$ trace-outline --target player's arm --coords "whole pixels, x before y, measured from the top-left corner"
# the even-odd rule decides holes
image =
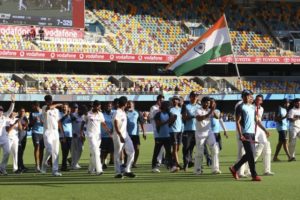
[[[220,116],[219,121],[224,132],[224,135],[227,139],[228,137],[228,136],[225,124],[222,118]]]
[[[7,112],[4,113],[4,116],[9,117],[13,111],[15,107],[15,94],[12,94],[11,97],[11,103],[9,109],[8,108]]]
[[[124,143],[125,141],[119,129],[119,125],[118,127],[119,120],[115,119],[114,120],[114,126],[117,134],[120,138],[121,143]]]
[[[268,131],[263,125],[261,121],[262,120],[256,120],[256,122],[258,126],[259,127],[264,131],[267,137],[271,136],[270,135],[270,133]]]
[[[85,139],[84,131],[84,127],[86,122],[83,120],[81,124],[80,133],[81,142],[82,141],[86,140]]]
[[[17,120],[12,124],[8,124],[10,125],[6,126],[6,130],[8,134],[10,133],[12,129],[15,129],[13,128],[19,125],[19,120]]]
[[[139,123],[143,133],[143,137],[145,141],[146,140],[146,136],[144,124],[144,119],[143,121],[141,117],[139,114],[138,123]]]
[[[292,122],[293,122],[299,119],[299,116],[296,116],[293,112],[293,110],[290,110],[288,116],[288,120]]]
[[[242,129],[241,122],[242,119],[241,114],[242,114],[241,109],[242,108],[238,107],[235,115],[236,121],[236,126],[239,136],[239,137],[241,141],[245,141],[246,140],[242,133]]]
[[[61,107],[63,104],[59,103],[55,104],[53,104],[49,106],[46,107],[46,111],[48,111],[48,110]]]
[[[107,134],[108,133],[110,137],[112,135],[112,131],[107,125],[105,122],[101,122],[102,129],[103,128],[104,128]]]
[[[213,110],[210,110],[207,114],[203,115],[197,114],[196,117],[197,121],[202,121],[210,117],[213,112]]]

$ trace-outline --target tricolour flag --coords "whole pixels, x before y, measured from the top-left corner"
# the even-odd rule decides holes
[[[192,44],[171,63],[167,67],[168,70],[174,71],[177,76],[179,76],[191,71],[204,65],[209,61],[232,53],[231,43],[228,29],[225,16],[224,14],[213,26],[198,39]]]

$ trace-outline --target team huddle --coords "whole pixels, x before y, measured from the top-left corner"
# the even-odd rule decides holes
[[[13,98],[9,109],[6,113],[0,105],[0,147],[4,151],[0,167],[1,175],[7,175],[6,167],[11,154],[13,161],[13,172],[17,174],[28,171],[23,162],[23,156],[26,144],[27,131],[31,129],[36,167],[35,172],[45,174],[48,168],[52,165],[52,176],[62,176],[60,171],[77,170],[81,168],[79,163],[85,140],[89,145],[90,158],[88,173],[98,175],[102,175],[107,166],[108,155],[110,155],[110,163],[115,165],[115,178],[121,178],[126,177],[133,178],[137,176],[132,172],[132,168],[136,168],[139,155],[140,143],[140,128],[146,141],[146,135],[144,125],[144,120],[135,108],[134,102],[128,101],[124,95],[113,102],[106,102],[102,104],[96,100],[89,106],[84,105],[78,106],[75,102],[71,106],[67,103],[57,104],[53,103],[51,95],[45,95],[45,105],[41,108],[38,102],[33,102],[29,118],[26,117],[24,108],[20,109],[18,114],[13,112],[15,103]],[[185,103],[183,98],[175,96],[166,102],[163,95],[158,95],[156,104],[151,107],[149,117],[152,127],[155,141],[152,159],[152,173],[160,173],[160,167],[164,164],[170,172],[175,173],[181,170],[187,171],[189,167],[194,167],[194,175],[201,175],[203,171],[203,160],[206,159],[206,165],[211,167],[212,174],[221,174],[219,163],[219,154],[222,149],[221,128],[224,132],[224,136],[228,137],[225,126],[222,120],[221,112],[217,108],[216,101],[212,98],[204,97],[200,100],[197,92],[191,92],[189,96],[189,103]],[[253,181],[260,181],[255,168],[255,163],[261,155],[264,166],[264,175],[275,175],[271,170],[271,147],[268,138],[270,134],[262,124],[262,119],[264,110],[262,106],[263,96],[258,94],[254,99],[251,91],[245,89],[242,93],[242,100],[235,106],[235,113],[238,153],[238,161],[229,169],[235,179],[251,176]],[[279,141],[272,161],[280,161],[278,157],[282,145],[289,161],[295,161],[295,149],[297,136],[300,136],[300,100],[296,98],[290,106],[288,99],[284,99],[278,109],[276,116],[277,128],[279,135]],[[59,171],[59,153],[60,145],[62,152],[62,163]],[[180,164],[179,153],[182,144],[183,165]]]

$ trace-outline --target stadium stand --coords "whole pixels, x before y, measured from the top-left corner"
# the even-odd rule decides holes
[[[27,40],[21,35],[1,34],[0,35],[0,49],[3,50],[36,50],[39,48],[34,45],[34,44]]]

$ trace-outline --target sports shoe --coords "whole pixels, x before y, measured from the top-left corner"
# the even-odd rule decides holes
[[[71,158],[68,158],[67,161],[69,165],[70,166],[71,166],[72,160]]]
[[[121,174],[117,174],[117,176],[116,174],[114,178],[123,179],[123,175]]]
[[[53,171],[52,176],[58,177],[63,175],[62,174],[58,172],[54,172]]]
[[[132,168],[138,168],[136,164],[132,164]]]
[[[248,176],[243,174],[238,174],[239,178],[248,178]]]
[[[296,159],[297,158],[293,157],[288,160],[289,162],[296,161]]]
[[[273,162],[280,162],[281,160],[277,158],[273,158]]]
[[[46,174],[46,170],[41,169],[40,172],[42,174]]]
[[[234,178],[234,179],[238,180],[239,178],[239,177],[236,170],[233,168],[233,166],[229,167],[229,169],[231,173]]]
[[[268,172],[264,173],[264,176],[274,176],[276,174],[273,172]]]
[[[258,176],[256,176],[252,178],[252,181],[261,181],[261,178]]]
[[[196,175],[200,175],[204,172],[200,169],[197,169],[194,173]]]
[[[16,170],[12,173],[17,174],[19,174],[17,175],[22,174],[22,170],[18,170],[20,169]]]
[[[97,173],[94,175],[99,176],[103,175],[103,172],[95,172]]]
[[[155,167],[155,168],[152,169],[152,172],[155,173],[160,173],[160,170],[159,169]]]
[[[132,172],[125,172],[123,175],[130,178],[134,178],[137,176]]]
[[[8,174],[6,170],[2,168],[0,168],[0,174],[3,174],[1,175],[7,176]]]
[[[103,169],[107,169],[107,165],[105,164],[103,164],[102,167]]]
[[[221,174],[222,172],[220,170],[216,170],[212,172],[212,174],[217,175],[217,174]]]
[[[180,169],[176,166],[173,166],[170,171],[172,173],[178,172],[179,170]]]

